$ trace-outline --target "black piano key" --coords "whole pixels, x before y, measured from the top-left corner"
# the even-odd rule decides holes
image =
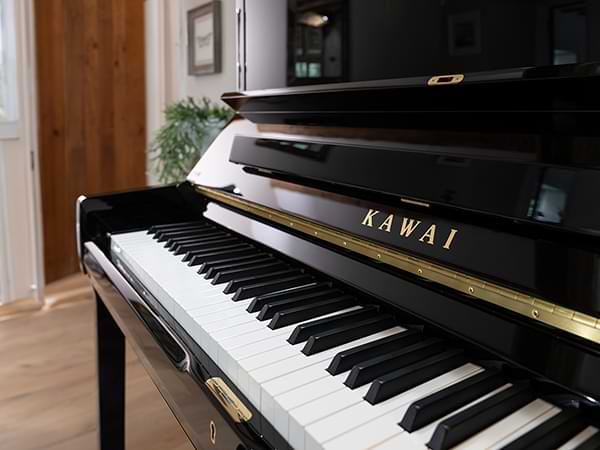
[[[264,304],[257,317],[257,319],[262,321],[272,319],[278,312],[290,310],[307,306],[320,304],[321,302],[333,300],[340,301],[340,297],[353,299],[355,298],[347,295],[343,297],[343,293],[337,289],[327,289],[317,293],[302,295],[296,295],[286,299],[281,299]]]
[[[193,250],[186,252],[182,260],[185,262],[190,261],[192,257],[201,255],[205,253],[211,253],[219,250],[228,250],[232,248],[242,248],[251,247],[251,244],[241,241],[237,240],[233,242],[220,244],[221,243],[210,243],[203,248],[197,250]]]
[[[600,450],[600,431],[597,431],[596,433],[579,445],[575,448],[573,449],[576,450]]]
[[[345,295],[324,300],[316,300],[312,299],[306,300],[300,300],[302,306],[289,307],[276,312],[268,326],[270,329],[277,329],[286,326],[298,323],[317,317],[345,309],[356,305],[357,301],[353,296]],[[274,307],[281,306],[281,303],[276,303]],[[268,310],[268,305],[262,309]]]
[[[232,280],[228,282],[227,286],[222,291],[226,294],[234,293],[239,289],[243,287],[268,282],[303,274],[303,270],[294,268],[292,269],[287,269],[257,276],[246,277]]]
[[[251,266],[218,272],[213,279],[211,283],[215,285],[229,282],[233,280],[259,276],[264,275],[271,274],[290,267],[281,261],[276,261],[264,264],[258,264]]]
[[[251,260],[269,256],[270,258],[272,255],[260,251],[256,251],[244,256],[231,256],[225,255],[220,259],[213,260],[202,263],[198,271],[198,274],[203,274],[207,272],[214,267],[220,266],[226,264],[242,263],[247,262]]]
[[[506,380],[501,376],[497,370],[486,370],[478,374],[470,377],[462,381],[414,402],[410,406],[399,424],[406,431],[411,432],[421,428],[457,410],[467,404],[480,398],[505,384]]]
[[[406,391],[465,364],[467,360],[461,349],[449,350],[377,378],[371,385],[364,399],[374,405]]]
[[[345,325],[339,328],[326,331],[310,336],[302,350],[302,353],[308,356],[357,340],[374,333],[393,327],[396,323],[394,318],[390,315],[385,314],[366,319],[353,324]]]
[[[220,230],[214,229],[202,229],[183,236],[176,236],[170,237],[165,241],[165,247],[170,248],[179,243],[192,243],[198,241],[202,241],[211,238],[215,239],[221,237],[231,237],[231,235]]]
[[[207,225],[202,225],[197,227],[181,230],[163,231],[156,233],[154,236],[158,242],[165,242],[171,238],[184,238],[187,236],[195,236],[214,229],[214,227]]]
[[[338,353],[332,360],[327,370],[332,375],[336,375],[352,369],[353,366],[361,362],[413,344],[424,338],[422,333],[416,330],[406,330],[406,331],[355,347]]]
[[[147,234],[154,234],[161,231],[177,229],[183,229],[196,227],[208,224],[204,221],[192,221],[190,222],[186,222],[173,224],[155,225],[152,226],[148,229]]]
[[[182,260],[184,262],[190,261],[194,258],[196,258],[196,261],[202,260],[203,255],[208,254],[212,254],[216,252],[220,252],[222,253],[250,248],[254,248],[250,244],[235,242],[237,243],[219,245],[219,244],[196,251],[191,251],[186,253]]]
[[[201,254],[195,256],[188,262],[188,266],[194,267],[203,263],[222,260],[226,258],[233,258],[240,257],[257,254],[257,249],[253,247],[249,246],[247,247],[243,247],[239,249],[219,250],[215,252]]]
[[[577,410],[571,410],[567,409],[559,413],[504,447],[503,450],[552,450],[558,448],[585,429],[587,425]]]
[[[300,287],[280,292],[276,292],[256,297],[252,301],[247,309],[247,311],[251,313],[261,311],[265,305],[283,301],[292,300],[304,297],[309,297],[312,295],[317,295],[331,288],[332,284],[328,282],[319,282],[308,286]],[[336,292],[340,293],[342,292],[336,289]]]
[[[314,278],[310,275],[306,274],[302,274],[275,281],[261,283],[253,285],[242,287],[237,290],[233,297],[233,301],[238,301],[254,297],[265,294],[308,284],[314,281]]]
[[[204,250],[221,246],[237,244],[242,242],[238,239],[233,237],[220,237],[217,239],[208,239],[204,241],[191,244],[178,245],[176,244],[177,249],[174,253],[178,255],[186,254],[194,252],[200,252]]]
[[[433,450],[446,450],[455,446],[514,412],[534,400],[534,397],[528,382],[522,382],[514,385],[444,420],[438,424],[427,446]]]
[[[410,346],[390,352],[362,362],[354,366],[344,383],[349,388],[354,389],[371,382],[381,376],[423,360],[437,354],[441,353],[444,349],[444,345],[441,339],[435,338],[429,338],[416,343]]]
[[[181,254],[181,248],[185,246],[189,246],[195,244],[200,244],[206,242],[213,241],[221,239],[230,238],[234,238],[230,234],[217,231],[211,231],[196,237],[192,237],[184,239],[178,239],[172,238],[168,240],[165,247],[169,249],[177,254]]]
[[[359,309],[329,317],[315,320],[310,322],[301,324],[296,327],[287,341],[293,345],[308,340],[310,336],[348,324],[356,323],[362,320],[379,314],[378,308],[373,305],[368,305]]]
[[[279,261],[270,255],[260,256],[261,257],[252,258],[241,261],[237,261],[237,260],[218,265],[214,265],[206,271],[205,278],[208,279],[214,278],[219,272],[245,268],[269,263],[273,263]]]

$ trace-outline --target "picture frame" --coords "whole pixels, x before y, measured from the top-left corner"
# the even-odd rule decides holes
[[[480,54],[482,50],[481,35],[481,15],[480,11],[469,11],[448,16],[448,36],[449,54],[452,56],[463,56]]]
[[[221,34],[221,6],[219,0],[214,0],[193,9],[187,11],[188,58],[188,75],[197,76],[219,73],[221,70],[221,47],[222,43]]]

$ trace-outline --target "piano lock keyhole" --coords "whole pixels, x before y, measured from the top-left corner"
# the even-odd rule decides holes
[[[216,432],[217,434],[216,424],[211,419],[209,426],[210,436],[210,440],[213,445],[216,445]]]

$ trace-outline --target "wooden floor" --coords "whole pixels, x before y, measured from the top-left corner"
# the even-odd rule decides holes
[[[38,312],[18,315],[0,323],[0,449],[23,450],[93,450],[97,448],[96,422],[96,403],[97,393],[95,381],[94,304],[88,293],[82,292],[80,301],[62,303]],[[191,445],[133,352],[128,348],[127,369],[127,450],[193,450]]]

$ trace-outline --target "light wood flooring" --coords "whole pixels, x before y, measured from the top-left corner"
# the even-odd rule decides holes
[[[54,306],[36,312],[20,314],[0,322],[0,449],[23,450],[95,450],[97,446],[96,421],[96,402],[97,394],[95,380],[94,304],[87,289],[78,293],[79,299],[71,299],[67,302],[55,302]],[[127,362],[127,450],[193,450],[182,430],[132,351],[128,347]],[[74,284],[81,286],[81,278]]]

